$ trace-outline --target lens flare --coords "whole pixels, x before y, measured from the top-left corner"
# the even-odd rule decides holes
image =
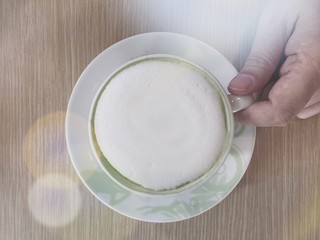
[[[72,177],[73,180],[78,181],[78,179],[70,161],[66,145],[65,134],[65,122],[66,112],[52,112],[36,120],[29,129],[24,138],[22,148],[23,158],[29,171],[35,178],[45,174],[54,173],[62,173]]]
[[[38,179],[29,190],[28,202],[30,211],[35,219],[42,224],[47,226],[54,227],[60,227],[66,225],[71,222],[75,219],[80,209],[81,205],[81,195],[77,184],[67,176],[60,174],[48,174]]]

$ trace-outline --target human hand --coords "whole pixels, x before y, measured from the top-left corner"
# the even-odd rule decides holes
[[[282,126],[287,125],[295,116],[304,119],[320,113],[320,0],[297,0],[295,1],[280,1],[269,6],[263,13],[260,19],[255,39],[250,54],[243,68],[237,76],[233,79],[229,85],[229,91],[235,95],[246,95],[261,91],[261,97],[252,105],[248,108],[240,112],[235,114],[236,120],[242,123],[260,126]],[[279,78],[274,82],[270,82],[271,77],[278,70]]]

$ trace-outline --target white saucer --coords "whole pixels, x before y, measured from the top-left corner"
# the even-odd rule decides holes
[[[175,197],[171,196],[158,198],[148,197],[132,193],[115,183],[103,170],[96,159],[90,145],[88,128],[90,108],[96,93],[107,77],[118,67],[135,58],[151,54],[171,54],[189,60],[211,72],[221,83],[227,93],[227,84],[238,73],[230,62],[214,49],[200,41],[183,35],[172,33],[147,33],[128,38],[117,43],[105,50],[91,62],[81,75],[72,93],[68,107],[66,121],[66,136],[69,153],[73,164],[80,178],[90,191],[104,204],[123,215],[139,220],[151,222],[172,222],[187,219],[203,213],[213,207],[225,198],[235,187],[246,171],[252,155],[255,141],[255,127],[235,124],[235,135],[230,154],[225,162],[216,174],[207,182],[193,191]]]

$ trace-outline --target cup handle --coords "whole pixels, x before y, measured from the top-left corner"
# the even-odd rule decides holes
[[[228,98],[230,102],[233,113],[240,111],[248,107],[254,103],[254,98],[252,95],[238,96],[230,94],[229,93]]]

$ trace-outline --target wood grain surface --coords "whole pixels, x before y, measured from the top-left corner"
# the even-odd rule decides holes
[[[320,132],[320,116],[305,120],[295,120],[285,128],[258,128],[255,148],[250,166],[241,182],[227,198],[214,208],[199,216],[181,222],[161,224],[147,223],[133,220],[116,213],[99,202],[81,183],[71,164],[66,145],[64,126],[67,104],[73,88],[80,74],[93,58],[109,46],[124,38],[140,33],[154,31],[166,31],[182,33],[199,39],[213,46],[228,58],[238,69],[242,67],[249,53],[251,44],[256,30],[257,20],[266,3],[258,0],[223,1],[213,0],[198,1],[194,0],[103,0],[0,0],[0,159],[0,239],[9,240],[94,239],[127,240],[200,240],[207,239],[230,240],[316,240],[320,239]],[[69,203],[62,201],[58,194],[52,197],[52,204],[59,206],[59,211],[42,211],[37,199],[46,194],[44,184],[55,184],[51,179],[57,175],[61,185],[77,184],[79,191],[71,194]]]

